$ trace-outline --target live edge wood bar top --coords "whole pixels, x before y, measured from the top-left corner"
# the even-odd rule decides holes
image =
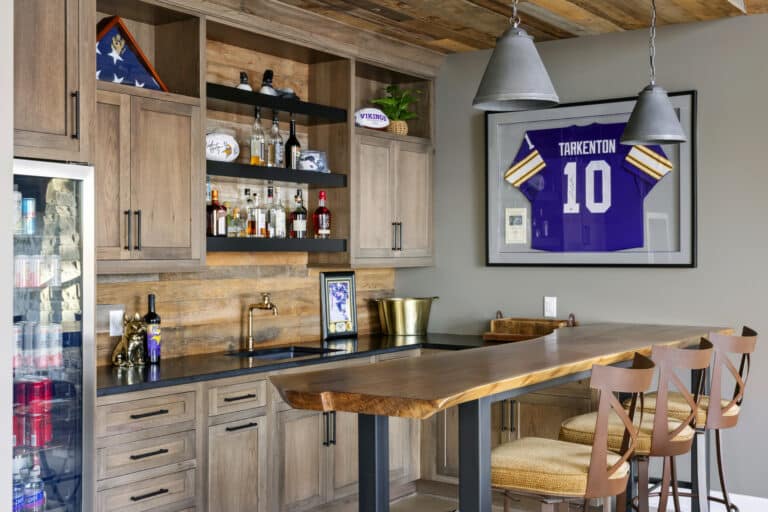
[[[587,371],[595,364],[608,365],[630,360],[636,352],[650,356],[652,346],[657,344],[679,346],[695,343],[712,332],[732,333],[731,329],[717,327],[654,325],[608,323],[561,328],[546,336],[526,341],[414,358],[406,358],[359,367],[297,373],[269,377],[286,402],[296,409],[346,412],[425,419],[444,409],[484,397]]]

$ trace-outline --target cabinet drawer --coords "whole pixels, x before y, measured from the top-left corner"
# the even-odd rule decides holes
[[[96,436],[103,436],[129,432],[133,432],[149,428],[195,420],[195,392],[191,391],[105,405],[98,406],[96,416]]]
[[[174,505],[179,505],[194,498],[195,494],[195,468],[189,470],[156,477],[102,491],[97,494],[97,502],[98,510],[104,512],[138,512],[150,510],[170,509]]]
[[[127,443],[111,445],[97,450],[97,479],[104,479],[133,473],[195,458],[195,431],[188,431]]]
[[[266,406],[266,380],[253,381],[219,386],[209,389],[209,416],[240,411]]]

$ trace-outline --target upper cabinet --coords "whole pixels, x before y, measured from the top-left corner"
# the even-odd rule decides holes
[[[91,144],[95,78],[95,0],[15,0],[14,19],[15,156],[77,162],[92,162]]]

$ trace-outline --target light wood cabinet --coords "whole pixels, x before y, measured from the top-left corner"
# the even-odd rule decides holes
[[[352,238],[351,254],[353,266],[386,266],[405,267],[428,266],[432,264],[433,246],[432,207],[432,160],[433,148],[427,141],[413,137],[399,138],[389,134],[358,130],[356,134],[356,156],[355,173],[353,177]]]
[[[358,416],[352,413],[336,412],[330,418],[332,430],[331,434],[333,443],[330,452],[327,473],[329,477],[327,502],[358,493]]]
[[[208,511],[244,512],[261,512],[266,510],[267,450],[266,436],[267,432],[266,416],[258,416],[208,427]]]
[[[325,502],[327,493],[326,473],[327,461],[326,457],[327,443],[327,416],[322,413],[298,410],[289,410],[277,412],[277,444],[275,448],[272,468],[277,477],[277,489],[273,489],[277,494],[277,511],[290,511],[301,510],[317,506]]]
[[[96,212],[98,272],[105,273],[141,272],[168,270],[199,266],[203,257],[203,181],[201,151],[200,109],[194,105],[100,90],[97,97],[97,145],[95,150],[97,202]]]
[[[95,0],[14,0],[14,100],[15,156],[78,162],[91,162],[91,146],[95,77]]]

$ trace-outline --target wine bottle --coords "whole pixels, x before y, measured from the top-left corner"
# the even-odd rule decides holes
[[[293,114],[291,114],[290,125],[290,135],[285,145],[285,166],[291,169],[296,169],[298,168],[301,146],[296,134],[296,122]]]
[[[148,312],[144,317],[144,321],[146,328],[147,355],[151,364],[159,364],[161,356],[161,319],[155,310],[155,294],[148,294]]]

